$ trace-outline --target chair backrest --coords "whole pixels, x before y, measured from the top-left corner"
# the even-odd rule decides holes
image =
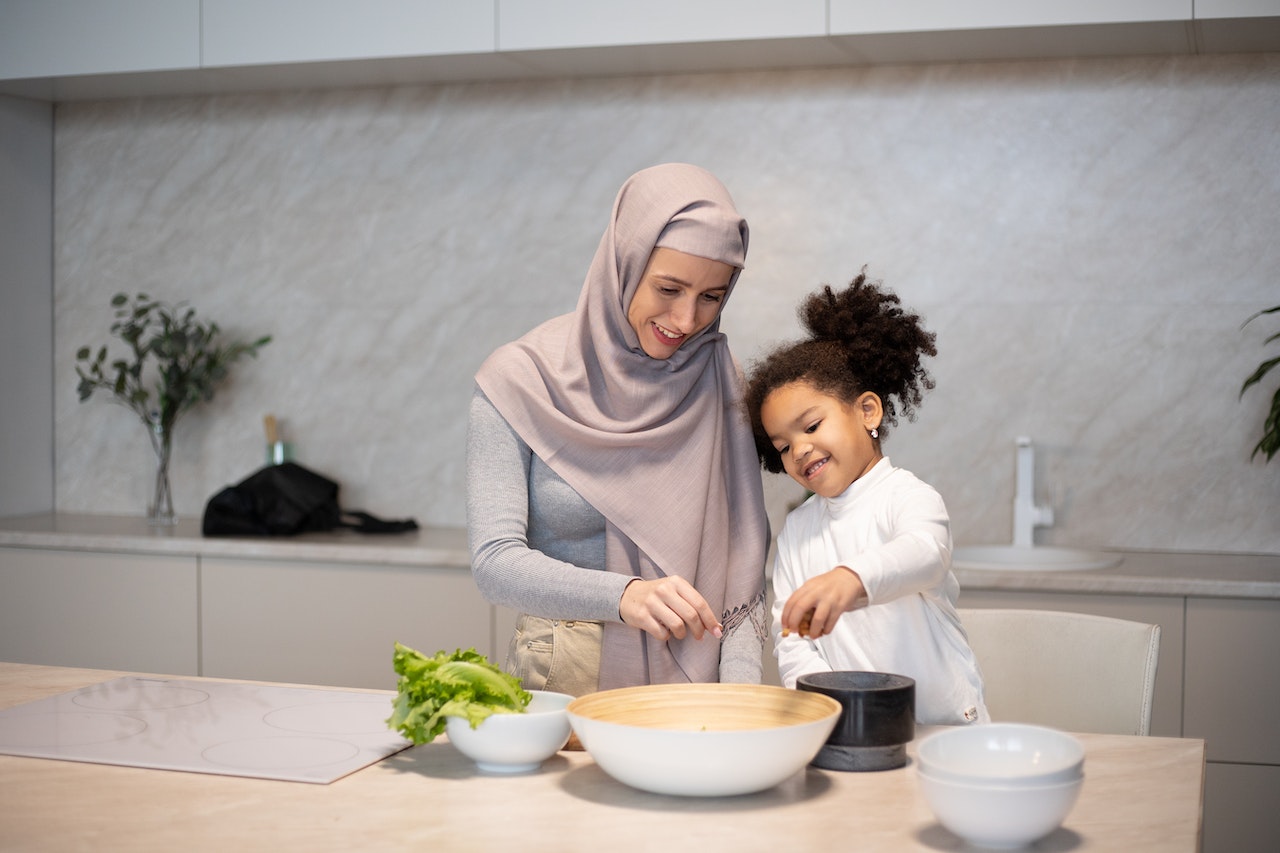
[[[987,706],[993,721],[1035,723],[1069,731],[1148,735],[1161,630],[1158,625],[1072,612],[1014,609],[959,609],[960,616],[983,676]]]

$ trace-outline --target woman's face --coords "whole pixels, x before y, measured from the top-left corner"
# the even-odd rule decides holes
[[[628,309],[627,317],[645,353],[654,359],[666,359],[672,356],[682,343],[706,328],[717,318],[735,269],[732,265],[664,248],[654,248]]]
[[[870,438],[869,431],[879,426],[883,414],[880,398],[872,392],[865,392],[851,404],[818,390],[805,382],[794,382],[774,389],[765,399],[761,407],[761,424],[782,459],[784,470],[802,486],[825,498],[833,498],[841,494],[856,480],[872,469],[881,457],[877,443]]]

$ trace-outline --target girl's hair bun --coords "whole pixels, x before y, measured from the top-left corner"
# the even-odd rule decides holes
[[[836,292],[827,284],[804,300],[798,311],[800,321],[813,340],[846,343],[854,341],[863,336],[869,327],[880,327],[886,320],[895,321],[903,315],[899,297],[892,292],[881,289],[880,282],[868,281],[865,269],[843,290]]]

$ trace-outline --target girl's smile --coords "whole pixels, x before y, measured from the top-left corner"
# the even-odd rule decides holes
[[[828,458],[822,458],[807,466],[804,471],[804,475],[806,479],[812,479],[826,464]]]
[[[879,426],[883,414],[880,398],[872,392],[865,392],[850,405],[803,382],[793,382],[775,389],[765,399],[761,407],[761,421],[767,435],[782,458],[784,470],[801,485],[819,495],[830,498],[840,495],[856,480],[866,473],[882,458],[877,441],[870,437],[870,430]]]

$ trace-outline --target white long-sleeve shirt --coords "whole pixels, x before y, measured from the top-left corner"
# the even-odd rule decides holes
[[[894,468],[886,456],[838,497],[830,499],[815,495],[790,514],[778,539],[773,578],[776,599],[771,620],[782,684],[793,688],[799,675],[819,671],[875,671],[909,676],[916,681],[916,720],[922,724],[959,724],[988,721],[980,672],[955,608],[960,586],[951,571],[951,540],[947,510],[938,492],[906,470]],[[867,606],[841,615],[833,632],[818,640],[781,635],[781,611],[787,599],[805,580],[843,565],[859,574],[867,593]]]

